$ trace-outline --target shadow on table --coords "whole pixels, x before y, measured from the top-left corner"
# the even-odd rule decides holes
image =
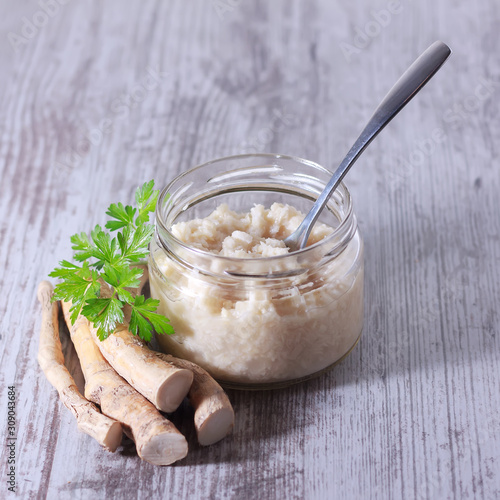
[[[186,399],[173,414],[166,415],[186,438],[189,448],[189,453],[187,457],[173,466],[177,467],[216,463],[225,463],[258,460],[261,454],[264,441],[273,439],[277,436],[301,436],[295,431],[307,425],[305,412],[296,410],[307,407],[308,399],[317,391],[324,391],[331,375],[326,376],[287,388],[270,391],[245,391],[227,390],[235,411],[235,428],[232,434],[215,445],[203,447],[198,444],[194,424],[194,411]],[[71,341],[64,320],[60,318],[60,333],[66,365],[73,377],[80,391],[84,394],[84,379],[77,354]],[[116,453],[124,457],[133,457],[137,455],[133,441],[125,436]],[[155,467],[143,462],[144,467]]]
[[[444,223],[431,218],[416,202],[415,226],[408,225],[403,212],[396,212],[401,221],[392,222],[398,230],[390,232],[391,228],[367,229],[365,288],[365,311],[364,332],[356,349],[331,375],[342,385],[385,380],[395,377],[408,377],[417,372],[429,373],[460,365],[468,366],[480,359],[487,359],[500,354],[500,346],[495,335],[498,329],[500,315],[496,306],[500,302],[499,288],[492,285],[498,268],[498,260],[484,242],[491,238],[497,247],[498,235],[483,233],[476,227],[477,234],[482,234],[483,241],[479,244],[471,241],[464,223],[468,215],[469,205],[464,199],[462,213],[455,214]],[[392,236],[397,233],[397,240],[392,242]],[[481,218],[477,224],[486,224]]]
[[[297,449],[304,445],[302,432],[310,423],[305,410],[311,397],[318,391],[322,391],[327,382],[324,378],[304,382],[299,385],[281,389],[266,391],[252,391],[226,390],[235,410],[235,427],[232,434],[216,444],[208,447],[201,447],[197,442],[193,421],[193,411],[186,402],[175,414],[170,417],[172,421],[185,436],[188,441],[190,451],[187,457],[174,466],[178,467],[215,463],[243,463],[262,462],[263,452],[266,447],[266,441],[276,442],[276,439],[286,439],[289,446],[291,438],[297,442],[291,444]]]

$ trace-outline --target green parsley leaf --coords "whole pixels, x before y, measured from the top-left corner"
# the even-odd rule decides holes
[[[137,208],[121,203],[111,204],[106,213],[111,218],[104,227],[110,231],[117,231],[115,238],[98,225],[90,232],[90,237],[85,233],[77,233],[70,237],[75,260],[82,265],[63,260],[50,276],[62,280],[55,287],[54,300],[72,301],[71,322],[75,322],[80,313],[94,323],[100,340],[107,338],[124,319],[124,306],[131,305],[131,331],[145,340],[150,341],[153,329],[160,333],[174,333],[168,319],[156,312],[159,301],[151,299],[146,300],[143,296],[134,296],[133,291],[139,284],[143,271],[134,265],[149,254],[148,246],[154,232],[154,227],[149,224],[150,214],[155,211],[159,191],[154,189],[154,181],[149,181],[137,189],[135,196]]]
[[[114,288],[119,299],[124,303],[131,304],[134,299],[132,293],[126,288],[134,288],[140,285],[140,278],[143,274],[142,270],[138,268],[133,268],[126,264],[122,264],[118,266],[112,266],[108,264],[105,264],[103,270],[102,278],[110,285]]]
[[[151,180],[136,190],[135,197],[136,203],[140,211],[148,204],[150,199],[154,194],[154,182],[155,181]]]
[[[122,250],[124,257],[133,262],[137,262],[149,254],[148,246],[154,231],[154,226],[144,224],[138,227],[136,231],[134,232],[127,245],[125,251]],[[119,248],[122,248],[121,243]]]
[[[116,238],[112,238],[109,234],[103,231],[98,224],[91,233],[91,236],[95,246],[94,255],[99,261],[96,267],[99,269],[107,262],[112,264],[119,263],[120,257],[117,253],[117,242]]]
[[[53,277],[61,277],[65,280],[55,286],[53,300],[63,300],[72,301],[71,313],[71,319],[74,323],[87,299],[94,297],[100,292],[101,285],[98,281],[99,277],[98,273],[94,270],[90,269],[88,263],[84,262],[82,267],[72,264],[67,261],[60,261],[61,268],[57,268],[49,275]]]
[[[72,249],[75,250],[74,258],[78,261],[84,261],[94,256],[94,249],[86,234],[84,232],[71,236]]]
[[[117,325],[124,321],[123,305],[119,299],[113,298],[93,298],[87,300],[85,305],[82,310],[82,314],[95,324],[94,325],[98,330],[98,337],[102,340],[108,337],[113,332]]]
[[[133,226],[134,222],[134,217],[137,211],[138,210],[129,205],[125,206],[121,203],[116,204],[111,204],[108,209],[109,210],[105,213],[116,220],[111,220],[107,222],[105,226],[112,231],[113,231],[129,226]]]
[[[152,329],[154,328],[157,333],[166,334],[173,334],[174,332],[173,328],[167,318],[155,312],[159,304],[159,301],[151,298],[145,300],[144,296],[136,296],[134,303],[131,307],[132,311],[131,313],[130,330],[133,334],[137,335],[140,331],[144,332],[141,336],[144,340],[149,341],[152,335]]]
[[[136,202],[138,206],[139,213],[136,219],[136,225],[146,224],[149,221],[150,213],[154,211],[156,207],[157,200],[159,195],[159,191],[154,189],[154,182],[150,181],[149,183],[144,184],[141,188],[136,191]]]
[[[81,270],[81,267],[66,260],[60,261],[60,268],[56,268],[48,275],[51,277],[60,278],[64,278],[73,276],[77,270]]]

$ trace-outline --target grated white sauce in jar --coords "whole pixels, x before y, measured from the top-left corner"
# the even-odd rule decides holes
[[[275,284],[272,279],[224,279],[206,275],[198,269],[184,267],[174,260],[155,242],[151,250],[151,294],[160,301],[159,312],[170,318],[176,332],[173,336],[158,336],[163,350],[198,363],[220,380],[243,384],[265,384],[298,379],[319,372],[343,357],[355,344],[362,330],[363,318],[363,250],[361,239],[357,231],[341,253],[320,266],[314,265],[304,273],[282,278]],[[297,228],[305,215],[287,204],[274,203],[269,209],[257,204],[247,213],[236,213],[223,203],[207,217],[174,224],[170,232],[179,240],[193,248],[216,255],[239,259],[261,259],[286,255],[290,252],[282,240]],[[307,245],[318,243],[333,231],[332,227],[316,223]],[[289,259],[285,269],[278,259],[269,259],[269,271],[293,269]]]
[[[269,209],[265,209],[263,205],[255,205],[248,213],[238,213],[230,210],[227,204],[221,204],[208,217],[175,224],[171,229],[172,234],[180,240],[195,248],[228,257],[243,258],[249,258],[268,257],[287,254],[289,250],[283,240],[296,229],[305,216],[293,207],[275,202]],[[323,224],[317,223],[313,229],[307,245],[314,244],[332,232],[332,228]]]

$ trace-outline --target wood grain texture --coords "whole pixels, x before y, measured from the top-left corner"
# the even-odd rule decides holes
[[[17,386],[17,497],[30,499],[272,498],[353,499],[500,498],[500,196],[499,153],[500,121],[499,3],[495,0],[426,0],[396,4],[382,0],[343,1],[154,1],[108,2],[70,0],[57,5],[45,21],[38,1],[1,2],[0,9],[0,182],[0,288],[0,414],[7,418],[7,386]],[[178,173],[201,162],[238,152],[279,152],[308,158],[335,167],[380,99],[410,62],[436,38],[451,45],[455,54],[439,74],[370,147],[348,177],[366,247],[366,321],[362,340],[350,357],[329,374],[296,387],[268,393],[229,392],[237,415],[234,436],[203,450],[196,443],[191,409],[184,405],[172,418],[187,438],[191,450],[186,460],[163,469],[141,462],[128,442],[115,454],[106,453],[86,435],[78,433],[73,417],[62,405],[36,363],[40,316],[35,285],[70,251],[69,236],[99,223],[110,202],[130,199],[137,184],[153,177],[162,185]],[[5,423],[0,422],[0,498],[8,498]],[[76,371],[77,360],[70,344],[65,346],[68,365]],[[13,45],[11,33],[31,36]]]

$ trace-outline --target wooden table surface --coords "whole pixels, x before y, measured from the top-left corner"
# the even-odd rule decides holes
[[[297,0],[128,1],[43,0],[7,2],[0,3],[0,193],[1,344],[0,498],[79,499],[233,498],[382,499],[500,498],[500,275],[499,60],[500,4],[495,0],[468,2],[462,0],[301,2]],[[366,245],[365,327],[361,342],[346,360],[326,376],[274,393],[229,392],[236,414],[235,434],[210,448],[198,447],[191,422],[192,412],[186,404],[172,418],[189,440],[189,457],[172,467],[157,467],[141,462],[128,442],[113,455],[102,450],[91,438],[78,432],[73,418],[39,369],[36,358],[41,317],[34,290],[60,260],[71,255],[69,236],[101,222],[110,202],[131,200],[136,185],[153,177],[161,186],[185,169],[214,158],[243,152],[279,152],[308,158],[331,168],[336,166],[383,95],[417,55],[436,39],[445,40],[455,51],[450,61],[368,150],[347,178]],[[8,492],[7,411],[9,386],[15,386],[16,494]],[[77,358],[63,334],[67,363],[77,373]]]

